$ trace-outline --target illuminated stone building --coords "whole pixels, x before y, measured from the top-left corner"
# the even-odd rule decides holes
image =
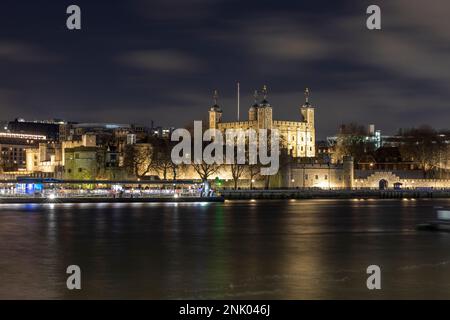
[[[32,176],[37,177],[48,177],[61,178],[63,170],[62,161],[62,154],[61,143],[51,142],[49,143],[39,143],[38,148],[28,149],[26,151],[26,166],[27,170]]]
[[[321,162],[317,163],[309,161],[301,161],[301,159],[297,159],[292,162],[281,170],[281,175],[283,178],[280,185],[277,187],[301,188],[319,188],[323,189],[346,188],[354,188],[354,163],[352,157],[344,157],[343,162],[338,164],[327,163]]]
[[[66,148],[64,151],[65,155],[64,178],[71,180],[89,180],[96,179],[101,169],[100,166],[99,151],[97,147],[85,146],[79,146],[72,148]]]
[[[15,133],[4,132],[0,132],[0,168],[2,172],[7,172],[26,171],[26,154],[27,150],[35,148],[42,142],[46,143],[47,141],[46,136],[38,135]]]
[[[255,102],[249,109],[247,121],[225,122],[222,121],[222,110],[217,101],[218,99],[217,90],[214,94],[214,104],[209,111],[209,129],[218,129],[223,132],[228,129],[244,129],[242,130],[252,129],[256,130],[261,129],[278,129],[280,134],[281,141],[293,157],[315,157],[315,137],[314,108],[309,101],[309,89],[305,89],[305,103],[299,107],[299,115],[300,121],[292,121],[274,120],[272,106],[267,100],[268,94],[267,87],[263,86],[262,92],[263,100],[258,103],[258,95],[255,91]]]

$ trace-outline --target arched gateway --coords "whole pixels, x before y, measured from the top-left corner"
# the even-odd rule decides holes
[[[381,179],[379,182],[379,189],[382,190],[386,190],[388,187],[388,181],[385,179]]]

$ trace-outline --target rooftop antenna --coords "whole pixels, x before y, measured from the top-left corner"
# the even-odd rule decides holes
[[[214,105],[217,105],[218,101],[218,91],[216,88],[213,92],[213,95]]]
[[[267,85],[264,85],[262,91],[262,93],[265,101],[267,99],[268,93]]]
[[[304,95],[305,93],[305,101],[307,105],[309,104],[309,100],[310,92],[309,88],[305,88]]]
[[[237,85],[237,121],[241,120],[240,119],[240,83],[238,80]]]

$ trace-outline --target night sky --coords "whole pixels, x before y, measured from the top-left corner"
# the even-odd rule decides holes
[[[182,126],[195,119],[206,119],[213,89],[218,88],[225,120],[234,120],[236,116],[235,82],[241,81],[241,117],[246,119],[248,107],[253,103],[252,91],[267,83],[275,120],[296,120],[300,119],[298,108],[304,100],[303,91],[306,86],[311,88],[311,101],[316,107],[316,124],[318,138],[335,133],[339,124],[354,121],[364,124],[373,123],[386,134],[395,132],[397,128],[429,124],[437,128],[448,128],[450,92],[450,0],[332,1],[317,0],[301,1],[167,0],[97,1],[2,0],[0,4],[0,120],[60,118],[71,121],[135,123],[149,125],[152,119],[157,125]],[[71,4],[80,5],[82,12],[82,31],[69,31],[66,27],[66,7]],[[366,9],[369,4],[378,4],[382,11],[382,31],[371,31],[366,28]]]

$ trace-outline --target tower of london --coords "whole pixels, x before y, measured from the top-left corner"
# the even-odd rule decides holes
[[[244,130],[251,129],[269,129],[279,129],[280,138],[283,145],[293,157],[315,157],[315,137],[314,108],[309,101],[309,96],[310,92],[308,88],[305,89],[305,102],[299,107],[299,121],[273,120],[273,108],[268,99],[268,93],[267,86],[264,86],[261,92],[262,98],[260,102],[257,90],[254,95],[255,100],[253,105],[249,108],[247,121],[225,122],[222,121],[222,109],[218,104],[218,96],[216,90],[214,94],[214,104],[209,111],[209,129],[217,129],[223,132],[227,129],[240,129]]]

